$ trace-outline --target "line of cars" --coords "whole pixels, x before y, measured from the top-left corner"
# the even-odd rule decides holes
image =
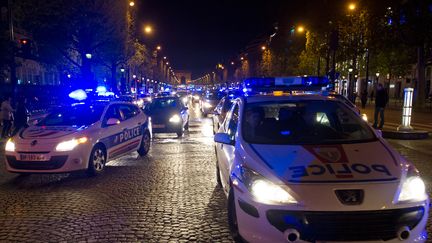
[[[42,173],[60,173],[78,171],[85,171],[92,176],[102,173],[108,161],[122,156],[131,152],[137,151],[140,156],[144,156],[150,151],[151,139],[154,133],[176,133],[180,138],[188,128],[189,120],[188,108],[178,96],[169,94],[159,94],[155,97],[146,94],[134,99],[130,96],[121,96],[114,100],[87,100],[57,107],[31,118],[30,126],[8,140],[5,146],[6,169],[11,172],[23,174]],[[144,104],[141,108],[140,104],[139,99]]]
[[[397,152],[363,119],[356,109],[331,93],[309,92],[313,88],[320,88],[328,84],[326,78],[312,77],[287,77],[278,78],[248,79],[244,84],[249,95],[233,99],[225,114],[225,118],[214,137],[216,156],[216,180],[228,199],[228,222],[234,240],[238,242],[289,242],[293,243],[320,242],[427,242],[426,226],[429,212],[429,200],[424,183],[414,165]],[[217,106],[217,110],[222,110],[223,106]]]

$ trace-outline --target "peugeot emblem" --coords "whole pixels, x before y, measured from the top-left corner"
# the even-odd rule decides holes
[[[364,191],[362,190],[336,190],[335,192],[339,200],[342,204],[349,205],[358,205],[362,204],[364,197]]]
[[[31,143],[31,146],[35,146],[37,144],[37,140],[33,140]]]

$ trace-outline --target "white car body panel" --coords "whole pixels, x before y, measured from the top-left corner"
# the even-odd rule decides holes
[[[57,126],[32,126],[24,130],[19,134],[12,138],[15,145],[15,152],[6,151],[4,155],[15,158],[17,165],[21,162],[30,163],[25,161],[20,161],[21,154],[43,154],[49,161],[37,161],[37,163],[49,162],[54,156],[67,156],[67,159],[61,167],[53,169],[46,169],[16,168],[12,167],[6,158],[6,167],[8,171],[19,173],[58,173],[69,172],[87,169],[91,151],[96,144],[101,144],[107,149],[107,160],[113,159],[138,149],[144,132],[148,132],[151,136],[151,131],[149,131],[149,119],[143,112],[139,112],[136,116],[121,122],[117,125],[107,126],[102,126],[102,120],[106,113],[109,106],[123,104],[131,105],[133,104],[122,102],[113,102],[105,106],[100,120],[93,124],[87,127]],[[56,150],[56,146],[61,142],[73,139],[78,139],[86,136],[88,139],[87,143],[77,145],[72,151],[60,152]]]
[[[325,145],[279,145],[249,144],[242,139],[242,126],[239,125],[235,137],[235,145],[216,143],[216,154],[221,175],[222,185],[227,196],[229,190],[233,190],[239,233],[247,242],[288,242],[286,232],[282,232],[270,223],[265,214],[270,210],[280,210],[300,212],[324,212],[328,213],[351,212],[360,212],[403,209],[419,207],[423,208],[424,213],[418,224],[411,230],[409,238],[403,241],[396,238],[385,241],[354,241],[358,242],[374,242],[399,243],[426,242],[427,236],[425,229],[429,212],[429,198],[419,202],[397,202],[401,182],[406,176],[406,170],[410,164],[392,148],[380,136],[375,142],[347,144]],[[294,204],[265,204],[256,201],[239,177],[241,166],[246,166],[272,182],[285,188],[298,202]],[[335,194],[335,190],[351,190],[350,189],[363,190],[365,195],[362,203],[357,205],[344,205]],[[324,100],[328,98],[317,95],[295,95],[282,97],[267,96],[263,97],[251,97],[247,99],[248,103],[279,100]],[[259,217],[252,216],[239,206],[239,201],[244,202],[258,210]],[[235,100],[239,106],[239,124],[243,118],[244,99]],[[218,132],[224,134],[226,124],[230,119],[232,109]],[[320,241],[318,238],[316,242],[342,242],[340,241]],[[305,243],[310,241],[297,240],[298,243]]]

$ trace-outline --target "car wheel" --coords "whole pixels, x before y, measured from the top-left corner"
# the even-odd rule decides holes
[[[222,187],[221,177],[220,172],[219,165],[216,152],[216,148],[215,147],[216,163],[216,177],[217,185],[218,187]]]
[[[185,125],[184,129],[187,130],[189,130],[189,119]]]
[[[137,152],[138,152],[140,156],[145,156],[149,152],[151,144],[151,140],[150,135],[148,131],[145,131],[139,148]]]
[[[229,227],[232,237],[235,242],[240,243],[244,242],[242,239],[242,238],[239,233],[238,227],[238,223],[236,214],[235,201],[234,192],[232,188],[231,188],[229,192],[228,201],[228,223]]]
[[[183,127],[178,131],[176,132],[178,133],[176,133],[179,138],[181,138],[183,136],[184,132],[184,128]]]
[[[107,157],[105,149],[100,145],[96,145],[92,150],[90,156],[88,165],[87,174],[90,176],[94,176],[102,173],[105,167]]]

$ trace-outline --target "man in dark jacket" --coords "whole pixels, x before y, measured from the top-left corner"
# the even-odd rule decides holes
[[[379,83],[376,91],[375,104],[374,122],[373,127],[377,129],[378,119],[378,113],[380,116],[380,121],[378,127],[380,129],[382,129],[384,124],[384,111],[389,99],[387,92],[381,83]]]

